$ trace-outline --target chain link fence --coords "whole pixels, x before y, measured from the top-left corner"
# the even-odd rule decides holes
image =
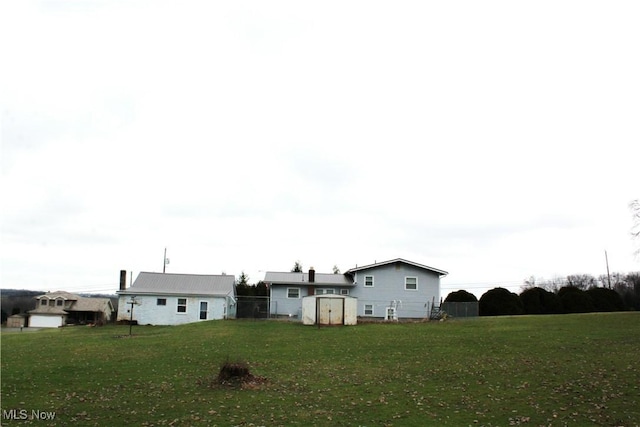
[[[455,317],[459,318],[468,317],[475,317],[479,316],[479,302],[443,302],[440,308],[440,311],[446,313],[447,316]]]

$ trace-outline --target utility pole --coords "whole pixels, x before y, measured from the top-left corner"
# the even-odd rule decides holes
[[[610,276],[608,260],[607,252],[605,249],[605,258],[607,270],[608,284],[609,289],[611,289],[611,280]]]
[[[164,250],[163,268],[163,274],[165,273],[166,269],[166,265],[169,264],[169,260],[166,255],[167,251],[166,246]]]

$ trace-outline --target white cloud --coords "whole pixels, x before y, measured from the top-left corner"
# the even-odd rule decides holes
[[[1,86],[2,190],[6,201],[2,223],[3,287],[94,287],[117,282],[117,270],[159,270],[160,252],[168,246],[172,260],[170,271],[238,274],[244,269],[257,282],[264,270],[289,270],[296,259],[323,272],[400,256],[450,271],[446,284],[505,281],[515,283],[529,276],[602,272],[601,253],[607,248],[618,271],[638,269],[628,233],[632,221],[626,203],[638,197],[637,178],[640,61],[637,56],[639,7],[634,3],[541,2],[526,5],[510,2],[426,4],[419,2],[326,2],[315,5],[293,2],[161,2],[7,2],[0,13],[0,47],[4,63]]]

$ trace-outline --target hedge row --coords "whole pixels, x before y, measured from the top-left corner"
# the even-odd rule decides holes
[[[622,311],[627,309],[620,295],[615,290],[595,287],[584,291],[574,286],[565,286],[556,293],[537,287],[526,289],[519,295],[500,287],[492,289],[483,294],[479,301],[479,315],[486,316],[532,314],[551,314]],[[474,294],[461,290],[449,294],[444,302],[471,302],[478,301]]]

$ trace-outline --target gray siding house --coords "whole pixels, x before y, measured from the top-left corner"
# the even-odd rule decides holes
[[[270,313],[272,317],[284,317],[301,319],[302,298],[306,296],[324,294],[346,295],[357,298],[357,316],[363,318],[394,320],[403,318],[408,319],[428,318],[434,305],[438,305],[440,300],[440,278],[449,273],[414,262],[398,258],[350,269],[343,274],[334,274],[316,273],[313,268],[307,273],[279,272],[266,272],[264,281],[270,288]]]
[[[264,281],[270,289],[270,316],[275,317],[283,317],[301,319],[302,307],[302,298],[311,295],[333,294],[340,295],[349,295],[355,285],[348,275],[336,274],[316,273],[312,266],[308,273],[298,272],[266,272]]]

